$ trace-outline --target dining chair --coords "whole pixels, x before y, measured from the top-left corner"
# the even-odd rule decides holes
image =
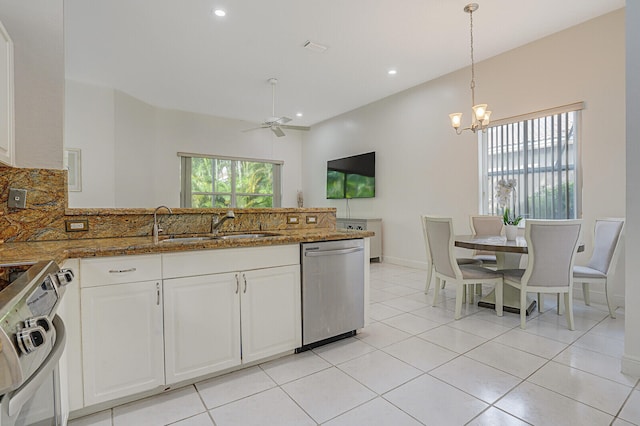
[[[582,283],[585,305],[590,305],[589,284],[604,284],[604,288],[607,304],[611,318],[615,318],[615,310],[612,305],[612,300],[608,283],[609,277],[613,274],[617,260],[619,243],[622,235],[625,222],[625,218],[599,218],[595,220],[594,233],[594,249],[591,258],[585,266],[576,265],[573,269],[573,276],[576,283]]]
[[[501,216],[485,215],[472,215],[470,218],[470,224],[472,233],[477,236],[492,236],[501,235],[503,227],[503,221]],[[482,261],[483,264],[495,266],[497,263],[495,252],[489,251],[475,250],[473,258]]]
[[[526,318],[527,292],[538,293],[538,303],[540,307],[541,293],[547,293],[564,294],[565,312],[568,328],[574,330],[572,299],[573,283],[573,268],[581,234],[581,228],[582,220],[530,220],[525,223],[525,237],[528,249],[528,257],[526,269],[510,269],[501,271],[504,277],[504,284],[520,289],[520,308],[521,328],[526,329]]]
[[[465,294],[466,286],[478,284],[493,284],[495,288],[496,300],[495,309],[498,316],[503,316],[503,290],[501,274],[478,265],[459,265],[455,256],[453,225],[452,218],[432,216],[423,216],[423,223],[426,235],[427,249],[430,253],[436,282],[432,306],[436,306],[441,280],[454,284],[456,288],[455,320],[460,319],[463,299]]]
[[[432,259],[428,242],[428,238],[426,230],[426,221],[427,215],[421,215],[421,221],[425,245],[427,261],[427,275],[424,294],[427,294],[430,288],[430,285],[433,278],[433,273],[434,271]],[[481,265],[482,261],[476,259],[470,258],[456,258],[456,262],[460,265]],[[443,279],[441,286],[441,288],[444,288],[446,283]]]

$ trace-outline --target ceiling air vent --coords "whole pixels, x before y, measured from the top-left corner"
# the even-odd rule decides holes
[[[308,50],[318,53],[324,53],[327,49],[327,47],[323,45],[307,40],[304,44],[303,47]]]

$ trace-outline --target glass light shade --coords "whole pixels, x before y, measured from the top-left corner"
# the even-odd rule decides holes
[[[488,125],[490,121],[491,111],[485,111],[484,117],[482,121],[482,124],[486,126],[487,125]]]
[[[451,124],[453,128],[457,129],[460,127],[461,123],[462,113],[453,113],[449,115],[451,122]]]
[[[476,118],[479,121],[483,120],[484,117],[486,112],[487,106],[487,104],[479,104],[472,107]]]

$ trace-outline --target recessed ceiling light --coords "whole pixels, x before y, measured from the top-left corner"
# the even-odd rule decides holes
[[[397,70],[395,69],[391,69],[389,70],[388,71],[388,75],[395,75],[397,74]]]
[[[296,117],[302,117],[303,115],[303,113],[302,112],[298,112],[297,114],[296,112]]]
[[[223,17],[226,16],[226,12],[224,10],[220,9],[214,9],[213,12],[213,14],[219,17]]]

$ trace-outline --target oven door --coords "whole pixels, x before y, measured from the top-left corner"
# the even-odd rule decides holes
[[[58,364],[64,350],[66,338],[64,324],[57,314],[53,320],[56,338],[52,350],[39,368],[24,384],[17,389],[3,396],[0,405],[0,426],[62,426],[60,399],[60,388]]]

